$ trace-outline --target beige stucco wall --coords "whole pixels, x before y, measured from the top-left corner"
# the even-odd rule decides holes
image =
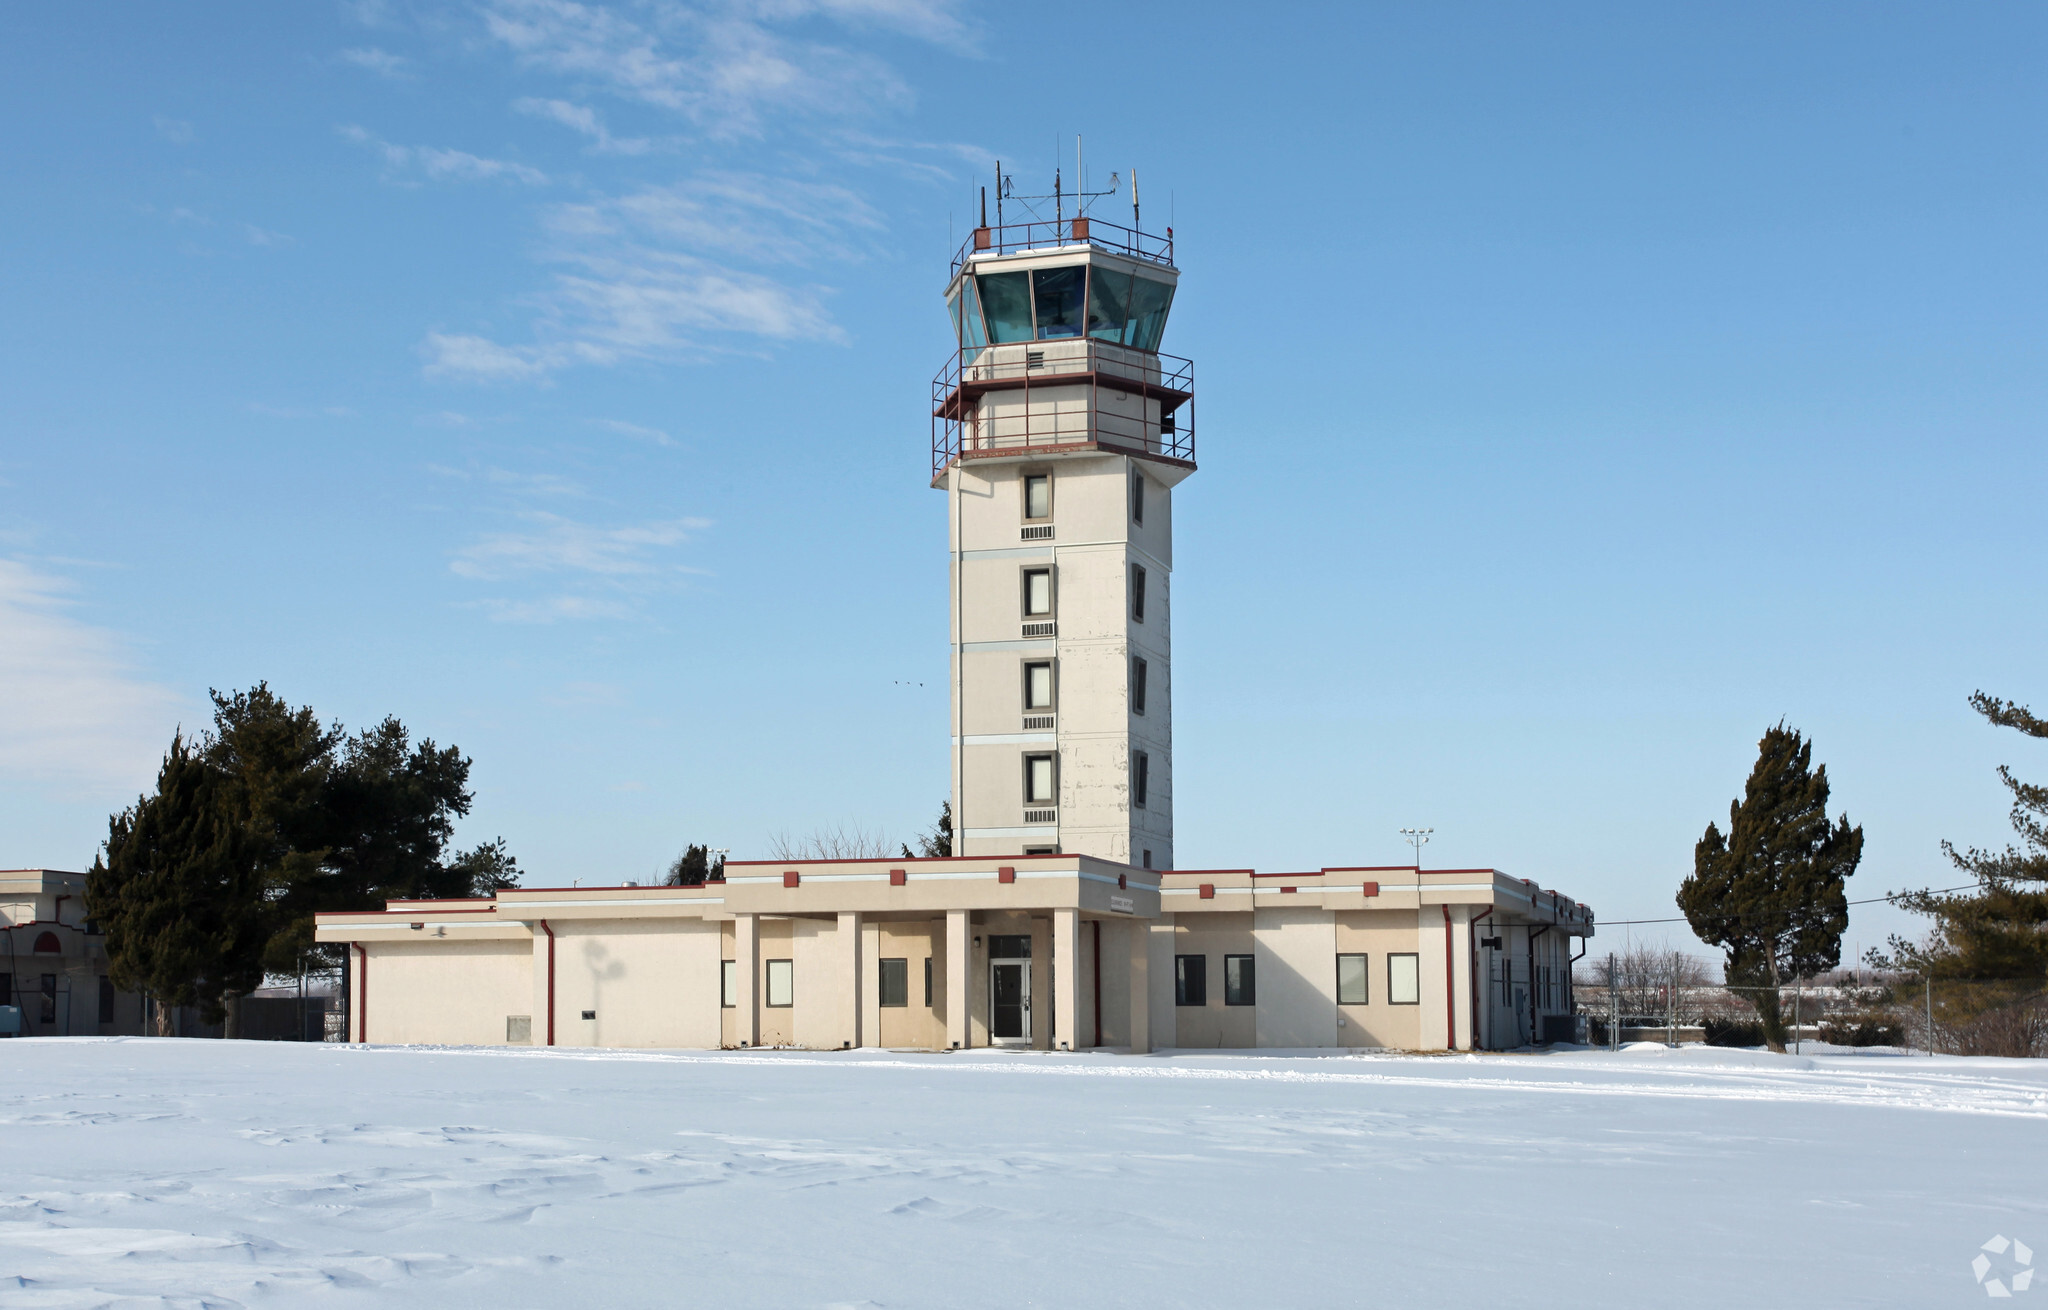
[[[1254,951],[1257,962],[1257,1044],[1262,1047],[1309,1047],[1337,1045],[1336,1008],[1334,998],[1334,926],[1332,913],[1316,908],[1260,908],[1255,912]]]
[[[718,1044],[719,926],[711,922],[671,921],[567,921],[556,925],[556,1042],[563,1046],[702,1048]],[[595,1012],[593,1021],[580,1017],[586,1011]],[[536,1041],[545,1041],[544,1032],[536,1032]]]
[[[507,1016],[532,1013],[530,985],[532,951],[528,942],[502,940],[468,941],[446,939],[375,943],[367,945],[367,1040],[380,1044],[431,1043],[473,1045],[505,1045]],[[534,1016],[537,1036],[540,1016]]]
[[[1157,965],[1165,976],[1163,1008],[1172,1010],[1172,1037],[1160,1043],[1187,1048],[1250,1048],[1257,1045],[1256,1006],[1227,1006],[1225,1002],[1224,955],[1256,954],[1252,912],[1177,915],[1164,957]],[[1207,1002],[1203,1007],[1175,1007],[1174,955],[1202,955],[1205,959]]]
[[[1368,958],[1368,1003],[1363,1006],[1344,1005],[1338,1010],[1347,1023],[1338,1033],[1338,1044],[1416,1050],[1422,1046],[1423,1005],[1392,1005],[1389,1001],[1389,955],[1416,951],[1417,916],[1413,911],[1339,912],[1335,917],[1333,952],[1366,954]],[[1334,990],[1334,959],[1331,978]],[[1441,1028],[1440,1011],[1436,1020]]]

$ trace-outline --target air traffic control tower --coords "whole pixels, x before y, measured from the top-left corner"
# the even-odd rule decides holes
[[[1068,212],[1080,196],[1014,197],[999,176],[997,222],[977,227],[953,260],[947,295],[958,351],[934,381],[931,485],[949,496],[953,853],[964,856],[1028,853],[1087,854],[1150,869],[1173,869],[1171,592],[1173,488],[1195,470],[1191,361],[1159,352],[1178,277],[1171,239],[1139,231],[1134,189],[1131,228]],[[1053,215],[1016,222],[1017,212],[1035,200]]]

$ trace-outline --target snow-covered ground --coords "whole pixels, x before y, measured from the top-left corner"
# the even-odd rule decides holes
[[[2048,1252],[2048,1072],[2038,1063],[1862,1054],[1799,1058],[1694,1048],[1472,1057],[629,1052],[378,1048],[186,1041],[57,1039],[0,1042],[0,1306],[1019,1306],[1945,1306],[1986,1300],[1970,1262],[1995,1234]],[[2018,1246],[1989,1259],[1989,1278],[2018,1272]]]

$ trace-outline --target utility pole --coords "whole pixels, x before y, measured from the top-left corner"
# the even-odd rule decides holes
[[[1801,1033],[1800,1029],[1801,1021],[1801,1002],[1803,995],[1803,978],[1795,980],[1795,1011],[1794,1020],[1795,1054],[1802,1053]]]
[[[1616,970],[1616,961],[1614,953],[1610,952],[1609,959],[1610,1005],[1610,1050],[1618,1052],[1619,1040],[1620,1020],[1618,976]]]
[[[1928,1053],[1931,1059],[1935,1054],[1935,1034],[1932,1010],[1931,989],[1931,973],[1924,979]]]

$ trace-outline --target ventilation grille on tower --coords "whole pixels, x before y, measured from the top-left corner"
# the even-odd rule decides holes
[[[1054,525],[1029,525],[1021,527],[1021,539],[1026,541],[1041,540],[1050,540],[1054,538]]]
[[[1051,824],[1057,822],[1057,812],[1053,809],[1026,809],[1023,814],[1023,821],[1028,824]]]
[[[1050,715],[1025,716],[1022,721],[1022,731],[1047,731],[1054,730],[1056,725],[1056,716]]]
[[[1051,621],[1027,622],[1022,624],[1022,638],[1049,638],[1055,636],[1055,623]]]

